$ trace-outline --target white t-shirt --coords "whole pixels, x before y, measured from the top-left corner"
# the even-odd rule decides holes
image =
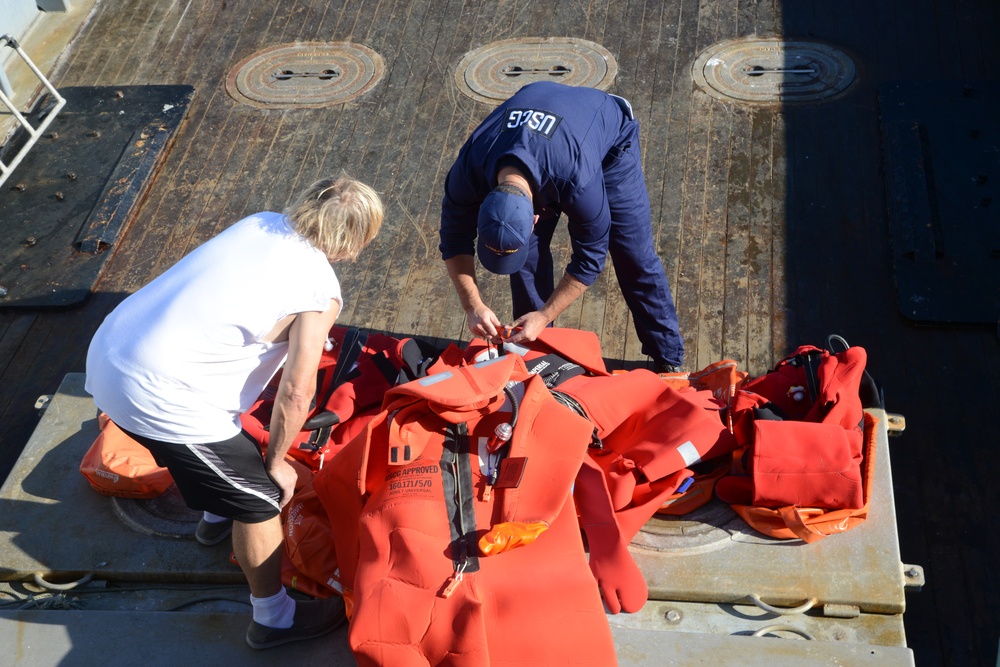
[[[222,441],[240,432],[239,416],[250,407],[287,357],[288,342],[262,342],[278,321],[289,315],[309,311],[326,311],[332,298],[342,303],[339,281],[325,255],[292,230],[282,214],[265,212],[247,217],[200,246],[146,286],[124,300],[103,322],[91,342],[87,358],[86,390],[93,396],[98,407],[125,430],[161,441],[181,443]]]

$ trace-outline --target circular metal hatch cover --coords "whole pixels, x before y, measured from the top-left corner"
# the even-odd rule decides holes
[[[112,504],[120,520],[132,529],[145,534],[155,536],[194,539],[194,534],[203,512],[191,510],[187,507],[176,485],[172,484],[164,493],[157,497],[149,499],[135,499],[112,497]]]
[[[695,61],[692,70],[693,81],[705,92],[715,98],[760,104],[815,102],[832,98],[846,91],[854,81],[856,72],[854,62],[846,53],[829,45],[810,41],[794,41],[778,39],[733,40],[718,44],[704,51]]]
[[[606,90],[613,82],[619,68],[614,56],[601,45],[584,39],[552,37],[528,37],[493,42],[468,53],[463,57],[456,71],[456,83],[463,93],[475,100],[492,104],[507,99],[523,86],[534,81],[547,80],[574,86],[585,86]]]
[[[380,80],[384,72],[383,60],[379,54],[364,46],[346,42],[298,42],[268,48],[252,54],[233,67],[226,81],[227,92],[237,101],[261,108],[276,109],[301,108],[317,108],[345,103],[366,93]]]
[[[745,525],[735,512],[727,505],[717,501],[711,502],[681,517],[654,515],[636,534],[630,544],[635,548],[672,556],[690,555],[714,551],[734,545],[734,535],[741,533],[740,527]]]

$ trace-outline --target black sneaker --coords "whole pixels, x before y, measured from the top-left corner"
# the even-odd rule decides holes
[[[227,520],[220,522],[209,522],[202,518],[199,523],[196,529],[195,536],[198,542],[206,546],[212,546],[218,544],[229,536],[232,530],[232,520]]]
[[[664,361],[654,361],[654,372],[659,374],[672,373],[676,373],[680,372],[680,366]]]
[[[282,629],[265,626],[252,621],[246,633],[246,641],[253,649],[265,649],[296,641],[310,639],[324,635],[334,630],[345,622],[346,614],[343,599],[337,595],[327,599],[297,600],[292,627]]]

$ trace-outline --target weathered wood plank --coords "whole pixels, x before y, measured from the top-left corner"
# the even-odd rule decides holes
[[[873,18],[879,39],[874,42],[875,48],[875,60],[877,64],[875,70],[877,78],[881,80],[890,80],[899,76],[899,60],[900,56],[897,48],[894,9],[894,2],[882,2],[874,4],[874,14]]]
[[[87,44],[80,45],[87,52],[77,51],[77,59],[75,63],[68,63],[62,71],[64,76],[81,77],[77,80],[84,82],[76,85],[92,85],[108,61],[115,58],[118,49],[126,47],[121,21],[129,19],[131,15],[125,16],[116,13],[116,8],[105,5],[95,6],[95,21],[92,21],[93,29],[87,31]]]
[[[689,145],[688,140],[689,120],[692,96],[701,93],[693,93],[690,81],[690,63],[697,55],[697,33],[692,18],[696,16],[698,4],[693,0],[685,0],[680,3],[671,16],[670,21],[675,30],[672,47],[664,54],[670,64],[663,81],[664,91],[670,97],[662,100],[666,114],[664,121],[666,133],[660,144],[648,144],[646,156],[655,155],[663,159],[660,193],[657,250],[662,260],[677,308],[681,335],[685,340],[687,360],[684,365],[687,370],[695,370],[691,364],[691,332],[685,323],[691,320],[681,319],[682,310],[690,306],[679,302],[679,283],[682,272],[687,265],[684,232],[681,221]]]
[[[185,208],[201,178],[210,178],[208,170],[212,169],[212,158],[216,146],[229,145],[225,133],[234,104],[219,83],[223,78],[231,56],[237,60],[242,52],[251,53],[257,49],[255,40],[271,26],[283,22],[280,12],[276,9],[255,15],[252,10],[246,14],[246,24],[236,20],[228,26],[226,36],[196,54],[202,66],[196,69],[196,94],[187,118],[178,136],[177,148],[183,151],[178,160],[169,160],[161,177],[161,186],[154,194],[161,196],[152,211],[148,204],[136,222],[141,222],[144,214],[172,221],[169,225],[133,225],[136,235],[131,245],[135,251],[147,254],[134,256],[131,261],[134,267],[122,287],[131,292],[163,271],[187,251],[187,241],[194,226],[193,221],[184,217]],[[170,250],[166,255],[153,258],[148,254],[159,254],[162,247]],[[199,95],[197,91],[205,92],[207,88],[209,95]]]
[[[131,292],[140,287],[174,263],[188,250],[187,245],[197,221],[192,219],[192,206],[198,207],[199,195],[209,192],[218,174],[214,161],[217,149],[230,149],[232,144],[224,139],[224,133],[231,130],[228,125],[229,114],[227,112],[216,120],[219,133],[208,135],[196,143],[200,144],[185,156],[183,173],[176,175],[177,180],[170,189],[170,197],[159,201],[155,213],[163,219],[171,221],[169,225],[146,225],[138,224],[145,210],[140,215],[127,233],[130,242],[123,244],[116,254],[123,260],[128,260],[132,267],[127,273],[129,282],[120,283],[121,289]],[[183,129],[178,136],[178,141],[185,137]]]
[[[601,327],[593,326],[601,338],[602,350],[606,356],[624,359],[629,336],[635,336],[630,314],[620,292],[614,267],[609,258],[602,273],[581,300],[576,303],[573,315],[582,319],[584,312],[590,317],[602,316],[603,320]],[[619,71],[613,91],[631,100],[638,94],[641,44],[637,37],[643,30],[645,3],[637,0],[632,2],[613,3],[609,6],[603,35],[597,41],[614,54],[618,62]]]
[[[818,301],[813,291],[817,279],[818,267],[817,246],[811,244],[820,240],[816,227],[818,218],[816,189],[817,169],[816,162],[828,159],[817,155],[811,140],[821,129],[813,120],[813,114],[800,109],[787,111],[786,120],[789,162],[788,191],[788,216],[786,222],[786,248],[785,279],[787,302],[789,344],[791,348],[806,342],[811,323],[818,322],[820,311]]]
[[[776,360],[782,357],[790,345],[787,279],[787,227],[786,222],[789,216],[789,193],[792,187],[790,181],[787,136],[787,122],[785,114],[777,113],[774,120],[772,136],[772,165],[773,183],[775,187],[772,234],[772,336],[772,357]]]
[[[249,213],[257,212],[254,205],[261,205],[260,192],[264,185],[282,181],[284,175],[272,173],[261,164],[273,150],[284,127],[285,115],[274,111],[261,111],[247,107],[238,111],[244,122],[235,126],[239,133],[231,138],[239,146],[239,150],[234,153],[226,165],[219,165],[224,173],[223,179],[201,213],[202,230],[197,236],[197,241],[202,243]],[[289,197],[296,191],[286,183]]]
[[[758,2],[741,0],[736,2],[735,13],[735,29],[733,35],[735,37],[747,37],[757,35],[758,25]]]
[[[172,3],[158,3],[147,12],[134,12],[134,21],[128,25],[132,38],[130,46],[119,50],[114,59],[107,62],[103,72],[97,76],[112,83],[132,84],[140,68],[151,59],[149,55],[160,51],[150,49],[151,44],[163,45],[162,40],[166,40],[170,33],[172,21],[170,15],[179,9]],[[211,21],[213,12],[207,7],[200,19]]]
[[[763,37],[770,37],[785,35],[782,19],[782,0],[761,0],[755,3],[756,7],[757,35]]]
[[[751,191],[753,187],[751,157],[752,113],[744,108],[734,107],[731,116],[731,131],[729,150],[725,221],[725,263],[719,270],[723,274],[724,288],[721,347],[720,358],[731,358],[739,362],[744,368],[749,356],[749,312],[751,231]]]
[[[683,258],[674,287],[674,295],[680,328],[686,344],[686,368],[699,370],[700,312],[701,267],[703,254],[702,239],[704,220],[705,182],[708,160],[708,136],[711,105],[709,98],[697,91],[692,98],[691,110],[685,150],[685,167],[680,214],[680,239],[676,252]]]
[[[773,124],[774,115],[769,109],[755,110],[751,116],[751,131],[748,217],[749,221],[747,256],[748,301],[747,306],[747,348],[745,370],[756,376],[766,372],[774,363],[771,323],[773,319],[775,281],[774,270],[774,254],[775,200],[781,196],[774,183]]]
[[[657,91],[664,89],[664,81],[673,81],[674,67],[667,54],[672,53],[676,39],[676,25],[669,22],[678,9],[671,3],[647,2],[644,7],[645,13],[641,33],[637,36],[640,47],[634,83],[628,94],[640,124],[643,165],[651,206],[651,220],[654,248],[658,247],[661,225],[660,203],[664,184],[662,173],[667,165],[658,149],[651,154],[650,146],[663,146],[667,141],[670,99],[660,101]],[[630,313],[622,359],[646,361],[634,326],[634,321]],[[666,187],[679,187],[678,181]]]
[[[705,199],[702,223],[702,263],[700,269],[701,280],[698,292],[699,306],[698,354],[695,368],[703,368],[723,357],[723,326],[725,299],[726,234],[727,178],[729,170],[730,144],[732,133],[732,113],[728,107],[716,102],[711,109],[711,119],[708,135],[708,153],[705,178]]]
[[[167,10],[161,15],[159,30],[156,34],[155,41],[147,42],[144,49],[135,51],[136,57],[132,69],[132,82],[139,84],[154,82],[175,83],[179,78],[188,76],[192,59],[190,55],[205,47],[206,42],[226,32],[226,28],[239,14],[233,14],[227,11],[227,4],[224,0],[211,3],[199,4],[190,1],[183,3],[157,3],[157,10]]]
[[[718,9],[718,21],[716,27],[716,41],[724,41],[732,39],[738,35],[739,13],[738,9],[739,3],[727,2],[729,3],[720,3]]]
[[[457,64],[478,20],[476,14],[466,15],[467,9],[444,11],[448,20],[442,22],[426,7],[407,28],[414,34],[435,35],[428,50],[419,39],[409,42],[401,56],[405,61],[425,63],[423,67],[412,65],[396,75],[406,82],[411,76],[419,83],[419,94],[415,100],[416,115],[407,126],[405,114],[399,114],[397,130],[413,138],[415,144],[395,165],[396,196],[389,228],[381,234],[368,271],[367,302],[372,306],[364,315],[370,325],[396,331],[417,332],[425,325],[427,334],[439,337],[459,337],[464,329],[464,316],[452,291],[437,249],[440,209],[441,183],[454,155],[465,138],[472,101],[468,100],[463,113],[453,90],[451,101],[441,94],[449,90],[453,67]],[[454,152],[447,157],[439,151],[442,137],[455,143]],[[431,158],[432,170],[421,167],[427,156]],[[504,315],[493,305],[499,317]]]
[[[31,329],[37,318],[36,314],[13,311],[0,313],[0,378],[6,379],[9,369],[21,346],[25,344]]]
[[[408,166],[400,165],[407,179],[401,185],[401,202],[408,232],[394,249],[394,262],[408,262],[403,291],[407,296],[399,306],[395,320],[399,329],[419,331],[427,330],[442,338],[467,340],[470,335],[465,324],[465,319],[438,250],[442,189],[443,180],[458,149],[458,143],[463,142],[471,124],[448,94],[442,95],[449,87],[433,70],[424,82],[421,97],[427,111],[423,117],[428,127],[441,127],[448,143],[455,142],[455,148],[442,154],[437,143],[441,138],[432,131],[415,140],[414,154],[406,156],[416,164],[431,164],[433,171],[414,170]],[[510,298],[507,278],[493,276],[478,266],[477,271],[484,300],[503,322],[510,322]],[[439,62],[449,48],[446,34],[458,26],[444,25],[433,55],[434,62]],[[484,105],[473,105],[483,115],[487,109]],[[458,63],[452,60],[451,67]],[[452,73],[445,69],[446,76]]]

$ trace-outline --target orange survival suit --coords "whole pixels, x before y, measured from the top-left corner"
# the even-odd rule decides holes
[[[389,390],[380,413],[314,478],[314,488],[332,524],[340,581],[350,614],[349,640],[359,665],[601,665],[616,665],[614,645],[598,591],[587,562],[574,505],[567,500],[591,439],[593,425],[556,402],[540,378],[527,373],[522,358],[511,355],[473,365],[457,366]],[[509,442],[497,436],[505,423],[514,425]]]
[[[614,509],[626,541],[630,539],[685,479],[693,474],[690,467],[702,461],[727,455],[738,447],[738,442],[729,431],[721,414],[726,405],[708,390],[676,389],[655,373],[642,369],[612,375],[605,370],[598,340],[594,333],[568,329],[546,328],[534,342],[521,346],[507,346],[508,352],[522,355],[529,371],[539,368],[541,361],[548,360],[548,367],[538,370],[560,400],[593,422],[595,441],[589,451],[592,461],[603,470]],[[472,341],[465,354],[476,360],[487,357],[484,343]],[[582,367],[579,373],[566,368],[568,361]]]
[[[738,444],[719,415],[726,404],[716,399],[711,391],[676,390],[655,373],[642,369],[611,375],[606,370],[596,334],[572,329],[547,328],[532,342],[521,345],[504,344],[506,353],[523,356],[527,369],[540,375],[561,403],[590,420],[593,434],[589,453],[577,477],[574,496],[590,551],[589,563],[610,613],[639,611],[648,597],[644,578],[628,552],[627,545],[640,528],[693,473],[690,466],[729,454]],[[493,351],[482,341],[472,341],[464,353],[470,359],[488,358]]]

